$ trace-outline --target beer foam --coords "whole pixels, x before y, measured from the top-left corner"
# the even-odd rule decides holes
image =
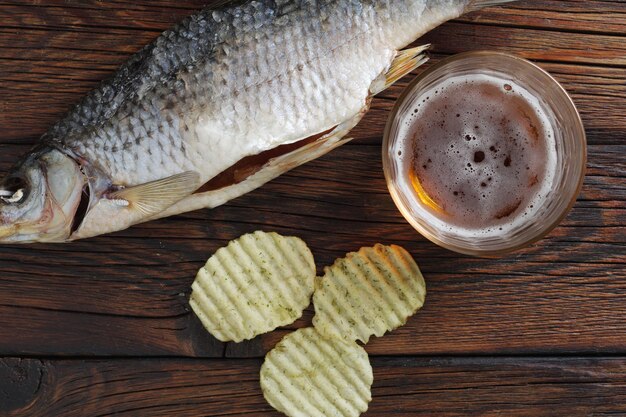
[[[555,132],[548,115],[538,99],[526,89],[512,81],[494,75],[472,74],[451,77],[434,84],[413,99],[407,108],[407,117],[399,129],[394,154],[399,155],[400,169],[407,181],[401,184],[406,194],[415,196],[415,203],[425,210],[419,214],[433,226],[462,236],[483,235],[504,235],[534,216],[541,208],[541,203],[550,191],[555,178],[557,162]]]

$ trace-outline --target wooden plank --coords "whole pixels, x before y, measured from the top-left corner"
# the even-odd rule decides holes
[[[131,416],[261,416],[281,416],[265,403],[258,382],[260,360],[181,360],[177,359],[131,360],[43,360],[7,358],[0,361],[0,414],[7,417],[26,416],[99,417],[104,415]],[[434,358],[375,358],[372,363],[374,372],[373,400],[365,416],[411,415],[464,416],[469,415],[544,416],[623,415],[626,411],[626,358]]]
[[[522,1],[502,7],[484,9],[461,18],[459,21],[484,24],[514,26],[526,28],[535,28],[573,32],[609,34],[626,34],[626,3],[622,1],[582,0],[549,0],[547,1]]]
[[[575,36],[567,32],[497,26],[485,26],[468,24],[460,22],[450,22],[431,31],[418,41],[419,44],[432,43],[436,52],[457,53],[471,50],[496,49],[504,49],[508,52],[519,54],[525,58],[542,61],[598,65],[605,66],[626,67],[626,55],[624,51],[626,47],[623,36],[580,33]]]
[[[581,198],[563,224],[542,241],[514,255],[500,259],[483,259],[457,255],[434,246],[416,233],[399,214],[387,192],[381,168],[379,145],[343,147],[323,158],[299,168],[256,191],[217,209],[200,211],[139,226],[123,232],[66,245],[3,246],[0,255],[0,354],[65,355],[154,355],[221,356],[224,346],[208,336],[189,312],[186,300],[195,272],[218,247],[246,232],[263,229],[301,236],[311,245],[319,269],[348,252],[379,241],[405,245],[419,262],[428,281],[429,293],[425,309],[409,321],[406,327],[367,346],[372,354],[555,353],[559,351],[612,353],[626,350],[626,308],[617,302],[626,295],[626,231],[624,224],[626,193],[622,183],[626,175],[625,146],[591,146],[589,170]],[[241,346],[228,346],[228,356],[261,356],[282,333],[275,333]],[[0,171],[21,150],[22,146],[0,146]]]

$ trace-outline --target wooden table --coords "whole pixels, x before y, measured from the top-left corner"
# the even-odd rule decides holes
[[[246,232],[262,229],[301,236],[310,244],[320,269],[348,251],[378,242],[402,244],[414,254],[428,281],[427,305],[404,327],[367,345],[374,368],[375,380],[369,416],[408,415],[556,416],[626,415],[626,1],[525,1],[503,8],[488,9],[444,25],[417,42],[435,44],[433,61],[454,53],[479,49],[508,51],[536,61],[561,81],[578,105],[587,128],[589,147],[588,175],[578,202],[559,228],[534,246],[502,259],[479,259],[450,253],[421,238],[400,216],[386,189],[381,167],[380,148],[383,126],[396,97],[407,84],[408,78],[375,100],[371,111],[353,133],[357,140],[225,206],[145,224],[119,233],[66,245],[2,246],[0,257],[0,416],[277,416],[265,402],[259,389],[258,374],[263,354],[292,329],[310,324],[311,311],[294,325],[243,344],[220,343],[205,332],[187,305],[189,288],[198,268],[218,247]],[[210,1],[196,0],[64,0],[7,0],[0,3],[0,172],[4,172],[51,124],[116,67],[162,31]]]

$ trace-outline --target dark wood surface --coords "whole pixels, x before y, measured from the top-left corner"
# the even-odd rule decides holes
[[[371,111],[352,134],[357,140],[222,207],[149,223],[115,234],[66,245],[0,246],[0,416],[162,416],[275,415],[261,397],[257,378],[262,356],[289,330],[309,324],[313,312],[289,327],[239,345],[219,343],[204,331],[187,306],[189,287],[197,270],[217,248],[244,233],[260,229],[302,236],[314,251],[318,270],[346,252],[378,242],[401,244],[411,251],[423,270],[429,290],[426,306],[401,329],[367,345],[375,371],[374,400],[367,415],[474,415],[539,416],[626,415],[626,1],[535,1],[527,0],[506,7],[483,10],[441,26],[416,43],[433,42],[433,62],[452,53],[479,49],[504,50],[534,60],[561,81],[578,105],[587,130],[589,146],[588,176],[576,205],[564,222],[544,239],[529,248],[500,259],[473,258],[448,252],[426,241],[403,220],[387,193],[380,162],[380,145],[387,114],[410,77],[375,99]],[[127,58],[175,22],[212,2],[204,0],[108,1],[15,0],[0,2],[0,173],[5,171],[53,122]]]
[[[261,359],[214,360],[182,359],[162,359],[56,360],[20,359],[0,359],[0,375],[6,382],[0,396],[10,417],[27,415],[80,417],[89,416],[129,415],[170,417],[225,416],[278,416],[264,400],[257,380]],[[573,416],[578,415],[613,416],[626,414],[626,360],[618,358],[449,358],[373,357],[372,362],[375,380],[372,391],[374,398],[367,416],[436,416],[440,415],[463,416],[470,414],[484,416]]]

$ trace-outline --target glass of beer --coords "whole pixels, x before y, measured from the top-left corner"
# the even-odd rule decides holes
[[[559,224],[574,203],[582,185],[586,162],[586,139],[583,124],[572,100],[558,82],[535,64],[515,56],[498,52],[478,51],[452,56],[431,67],[416,78],[396,103],[385,129],[383,149],[384,172],[391,195],[404,217],[424,236],[440,246],[462,253],[478,256],[496,256],[522,248],[540,239]]]

